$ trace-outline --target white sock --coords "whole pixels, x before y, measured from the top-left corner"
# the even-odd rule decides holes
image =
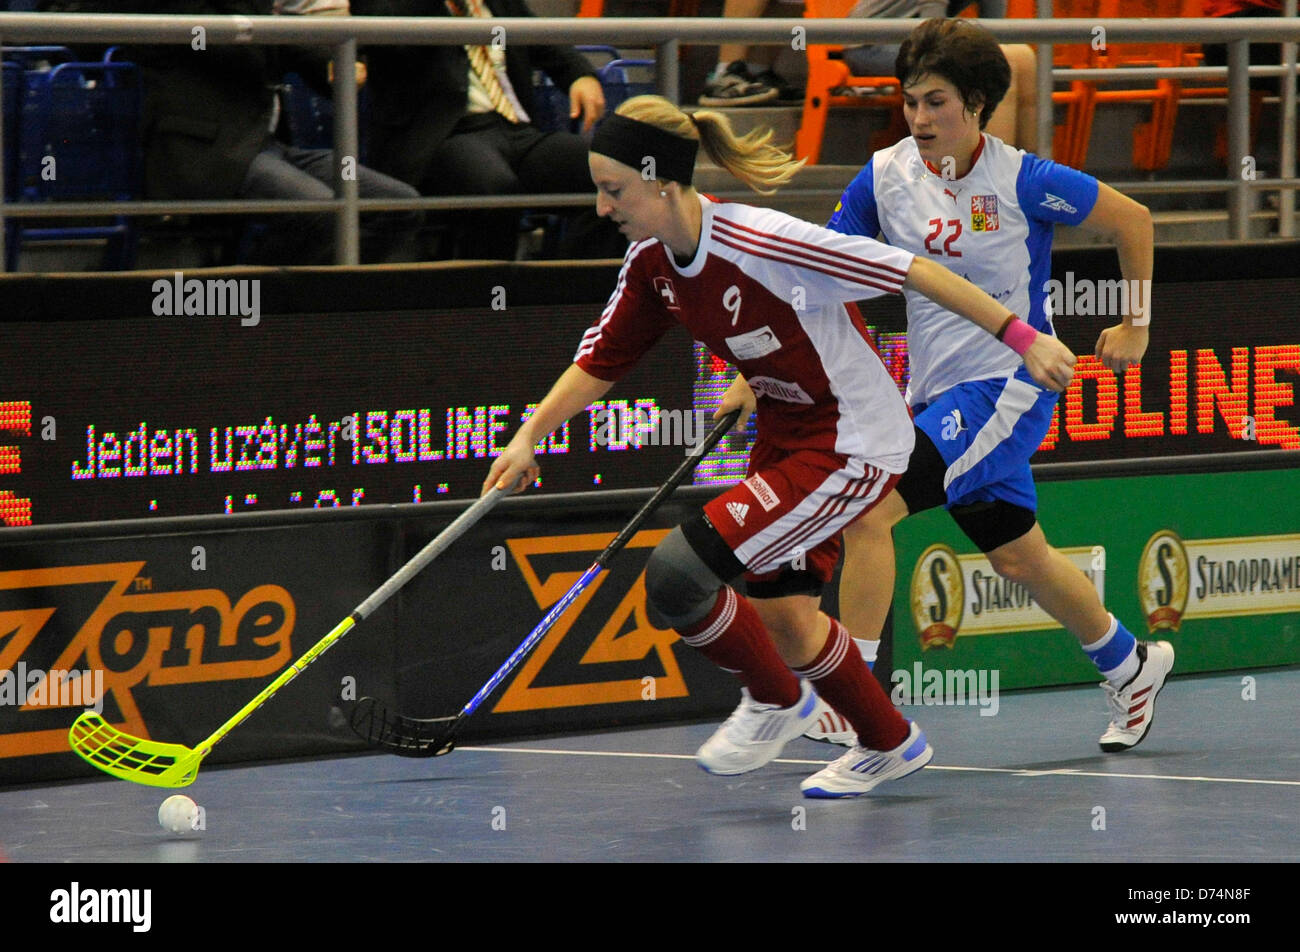
[[[1118,620],[1111,614],[1111,623],[1106,633],[1099,639],[1092,643],[1082,647],[1085,652],[1092,653],[1100,651],[1103,648],[1114,638],[1118,630]]]
[[[854,640],[858,647],[864,661],[873,664],[876,660],[880,642],[880,639],[872,640],[855,638]]]

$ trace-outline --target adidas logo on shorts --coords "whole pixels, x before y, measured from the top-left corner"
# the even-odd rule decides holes
[[[743,526],[745,518],[749,510],[749,505],[737,502],[729,502],[726,507],[728,511],[735,520],[739,526]]]

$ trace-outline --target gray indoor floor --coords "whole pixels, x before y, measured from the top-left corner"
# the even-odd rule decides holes
[[[205,809],[205,831],[173,837],[157,826],[156,809],[168,791],[108,780],[0,791],[0,850],[12,862],[429,861],[995,861],[1216,862],[1295,861],[1300,855],[1300,731],[1297,727],[1300,670],[1288,668],[1172,680],[1160,697],[1153,732],[1138,749],[1122,754],[1101,754],[1095,742],[1106,721],[1103,694],[1095,687],[1002,694],[997,715],[982,718],[977,707],[911,707],[904,710],[926,729],[936,753],[931,767],[853,801],[802,800],[798,782],[840,750],[802,739],[788,745],[781,760],[741,778],[713,778],[694,766],[692,753],[713,728],[703,724],[557,738],[462,750],[428,761],[373,755],[228,769],[205,768],[187,792]],[[1243,700],[1242,677],[1255,677],[1256,700]]]

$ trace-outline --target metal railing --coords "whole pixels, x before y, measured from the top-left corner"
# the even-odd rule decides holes
[[[1295,147],[1296,50],[1300,35],[1294,0],[1286,0],[1286,17],[1255,19],[1050,19],[1051,0],[1038,0],[1047,17],[982,21],[1001,41],[1038,44],[1039,142],[1052,140],[1052,91],[1055,80],[1165,77],[1228,78],[1229,178],[1172,183],[1112,183],[1119,191],[1229,191],[1230,234],[1235,240],[1247,237],[1251,189],[1280,190],[1279,235],[1290,236],[1294,231]],[[0,42],[11,44],[87,43],[153,45],[191,45],[200,31],[206,44],[332,46],[335,62],[352,63],[360,46],[491,44],[503,36],[516,45],[599,43],[656,48],[658,90],[678,102],[680,45],[711,45],[735,41],[756,45],[889,43],[903,40],[917,25],[915,20],[837,19],[518,18],[279,17],[0,13]],[[98,215],[238,214],[328,211],[336,214],[335,263],[355,266],[359,261],[359,215],[362,211],[584,205],[593,201],[589,194],[527,195],[480,198],[437,197],[401,200],[360,200],[356,179],[344,176],[339,158],[357,155],[357,80],[352,69],[334,70],[335,199],[331,201],[150,201],[38,204],[0,202],[0,261],[4,261],[4,217],[29,219]],[[1091,43],[1098,27],[1110,42],[1184,41],[1228,43],[1228,67],[1101,70],[1052,69],[1052,43]],[[1252,180],[1241,174],[1249,143],[1248,77],[1282,75],[1280,177]],[[1249,43],[1282,43],[1282,67],[1249,67]]]

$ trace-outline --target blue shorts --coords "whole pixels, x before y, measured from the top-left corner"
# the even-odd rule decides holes
[[[978,502],[1001,500],[1036,512],[1036,495],[1029,460],[1048,432],[1059,394],[1038,386],[1023,368],[1012,377],[965,382],[954,387],[931,403],[913,407],[915,424],[927,434],[945,462],[944,486],[948,508]]]

